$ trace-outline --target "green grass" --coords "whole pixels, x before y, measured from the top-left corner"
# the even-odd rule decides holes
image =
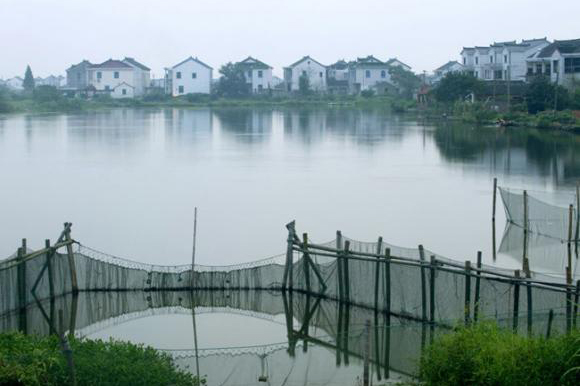
[[[205,380],[198,381],[195,377],[175,367],[170,356],[148,347],[119,341],[83,340],[72,339],[71,344],[77,381],[77,385],[155,385],[164,386],[171,385],[180,386],[205,384]],[[68,367],[56,336],[42,337],[17,333],[0,334],[0,385],[65,385],[70,384]]]
[[[580,384],[580,372],[577,368],[580,364],[580,330],[575,330],[569,335],[557,336],[547,340],[541,337],[528,338],[499,328],[492,323],[485,323],[469,328],[461,328],[454,332],[443,335],[424,351],[420,366],[420,383],[429,386],[464,385],[485,386],[498,385],[527,386],[576,385]]]

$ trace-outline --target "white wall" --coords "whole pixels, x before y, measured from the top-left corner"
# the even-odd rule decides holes
[[[135,97],[135,89],[125,84],[121,84],[116,87],[110,94],[112,98],[118,99],[127,98],[131,98]],[[125,90],[125,94],[123,94],[123,90]]]
[[[299,80],[303,73],[304,72],[308,76],[310,84],[310,88],[315,91],[326,91],[326,67],[325,67],[310,59],[306,59],[296,65],[297,66],[292,67],[291,90],[295,91],[299,90]]]
[[[174,67],[171,72],[172,82],[172,95],[175,96],[184,95],[192,93],[198,93],[209,94],[211,90],[212,70],[193,60],[189,60],[176,67]],[[181,79],[177,78],[178,73],[181,73]],[[196,78],[191,77],[193,73],[196,73]],[[183,92],[180,92],[180,86],[183,86]]]
[[[269,69],[257,69],[247,70],[245,76],[248,83],[251,83],[252,92],[259,92],[259,86],[262,86],[262,90],[266,90],[273,87],[272,80],[272,69],[268,68]],[[262,77],[258,76],[260,71],[262,72]]]
[[[101,91],[107,89],[107,85],[111,91],[118,85],[124,82],[133,85],[134,80],[132,68],[106,69],[89,69],[88,73],[89,75],[89,84],[94,86],[96,89]],[[99,71],[102,75],[101,79],[97,79],[97,74]],[[118,79],[114,77],[115,72],[118,72],[119,76]]]
[[[360,84],[360,91],[371,89],[375,87],[379,83],[386,82],[390,82],[390,75],[388,71],[388,66],[382,67],[376,67],[358,67],[351,70],[351,80],[352,82]],[[384,71],[385,77],[380,76],[382,71]],[[370,77],[365,76],[368,70]]]

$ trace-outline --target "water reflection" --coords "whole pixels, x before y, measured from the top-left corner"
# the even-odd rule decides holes
[[[213,113],[219,121],[221,130],[227,135],[231,136],[241,143],[252,144],[267,142],[271,134],[273,126],[273,112],[268,109],[227,108],[213,109]]]

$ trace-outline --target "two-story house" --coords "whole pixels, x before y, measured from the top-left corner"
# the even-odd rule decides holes
[[[557,40],[555,41],[527,59],[527,71],[528,79],[535,76],[547,76],[552,82],[566,87],[573,88],[580,87],[580,39],[572,40]]]
[[[237,64],[243,69],[244,75],[252,93],[261,93],[274,87],[272,80],[272,67],[252,57],[248,57]]]
[[[150,84],[150,68],[137,61],[133,58],[129,57],[124,57],[123,62],[133,67],[133,82],[130,84],[134,87],[134,91],[136,95],[144,95],[146,91]]]
[[[145,91],[149,84],[150,70],[145,66],[131,58],[125,58],[123,61],[110,59],[102,63],[92,65],[87,67],[87,78],[89,86],[93,87],[98,92],[106,92],[114,98],[130,98],[144,95]]]
[[[89,84],[88,79],[88,68],[92,66],[92,63],[87,60],[83,60],[83,61],[77,64],[70,66],[66,71],[66,87],[72,89],[78,90],[82,90],[86,89]]]
[[[383,93],[390,83],[390,75],[389,71],[390,67],[387,63],[383,62],[371,55],[364,58],[359,58],[349,66],[349,79],[350,91],[353,93],[359,93],[366,90],[372,90],[379,94]]]
[[[349,82],[350,74],[349,72],[350,64],[344,60],[340,60],[335,63],[327,67],[327,88],[329,93],[334,94],[347,94],[349,91]]]
[[[296,62],[284,68],[284,80],[287,86],[287,91],[293,92],[300,90],[300,77],[307,77],[310,89],[316,92],[325,92],[327,87],[326,66],[315,60],[309,56],[306,56]]]
[[[213,68],[194,57],[190,57],[186,59],[170,68],[165,68],[165,81],[166,93],[175,97],[188,94],[210,94],[213,76]]]
[[[449,73],[464,72],[464,66],[456,61],[450,61],[445,64],[434,70],[433,75],[431,79],[431,83],[437,83]]]

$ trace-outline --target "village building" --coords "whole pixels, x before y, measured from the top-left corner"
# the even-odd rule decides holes
[[[92,63],[87,60],[83,60],[83,61],[75,65],[73,65],[66,70],[66,87],[72,89],[78,90],[82,90],[86,88],[89,84],[88,77],[88,68],[92,66]]]
[[[523,40],[519,43],[514,41],[495,43],[486,47],[464,47],[461,52],[462,62],[466,72],[472,74],[477,78],[486,81],[506,80],[513,81],[526,81],[527,67],[526,62],[527,58],[537,53],[551,43],[545,38],[539,39]]]
[[[188,94],[209,94],[212,88],[213,68],[194,57],[190,57],[170,68],[165,68],[165,81],[166,93],[175,97]]]
[[[122,82],[113,88],[111,95],[112,98],[131,98],[135,97],[135,89],[132,85],[125,82]]]
[[[349,91],[349,63],[344,60],[340,60],[335,63],[328,66],[327,71],[327,89],[330,94],[347,94]]]
[[[116,60],[110,59],[100,64],[94,64],[86,67],[87,73],[88,87],[93,88],[98,93],[108,93],[114,98],[124,98],[128,95],[135,97],[144,95],[146,88],[149,86],[150,70],[145,66],[131,58],[126,58],[122,60]],[[124,84],[124,87],[117,87]],[[130,91],[126,86],[130,86]]]
[[[390,76],[389,69],[392,67],[386,63],[381,61],[373,56],[370,55],[364,58],[359,58],[349,66],[349,80],[350,92],[357,94],[366,90],[372,90],[379,94],[383,94],[390,85]]]
[[[527,59],[527,72],[528,80],[536,76],[545,76],[554,83],[570,88],[576,88],[580,87],[580,38],[573,40],[565,40],[555,41]]]
[[[271,90],[274,86],[272,76],[272,67],[256,59],[249,56],[249,57],[240,62],[236,63],[243,69],[244,75],[252,93],[261,93],[267,90]]]
[[[445,64],[434,70],[433,75],[430,80],[431,83],[436,83],[438,82],[449,73],[455,73],[464,71],[464,66],[456,61],[450,61]]]
[[[18,76],[16,77],[10,78],[5,80],[4,82],[4,86],[11,90],[16,91],[20,91],[24,89],[23,84],[23,78],[22,78]]]
[[[123,62],[129,65],[133,68],[133,80],[130,84],[133,88],[135,95],[144,95],[147,89],[150,85],[150,68],[137,61],[133,58],[129,57],[124,57]]]
[[[400,67],[406,70],[407,71],[411,71],[412,69],[412,67],[408,65],[396,58],[392,58],[388,60],[387,59],[386,64],[392,67]]]
[[[315,60],[309,56],[306,56],[296,62],[284,68],[284,80],[287,87],[287,91],[292,92],[299,90],[300,80],[301,77],[306,77],[308,80],[309,86],[312,91],[319,92],[325,92],[327,88],[326,66]]]

